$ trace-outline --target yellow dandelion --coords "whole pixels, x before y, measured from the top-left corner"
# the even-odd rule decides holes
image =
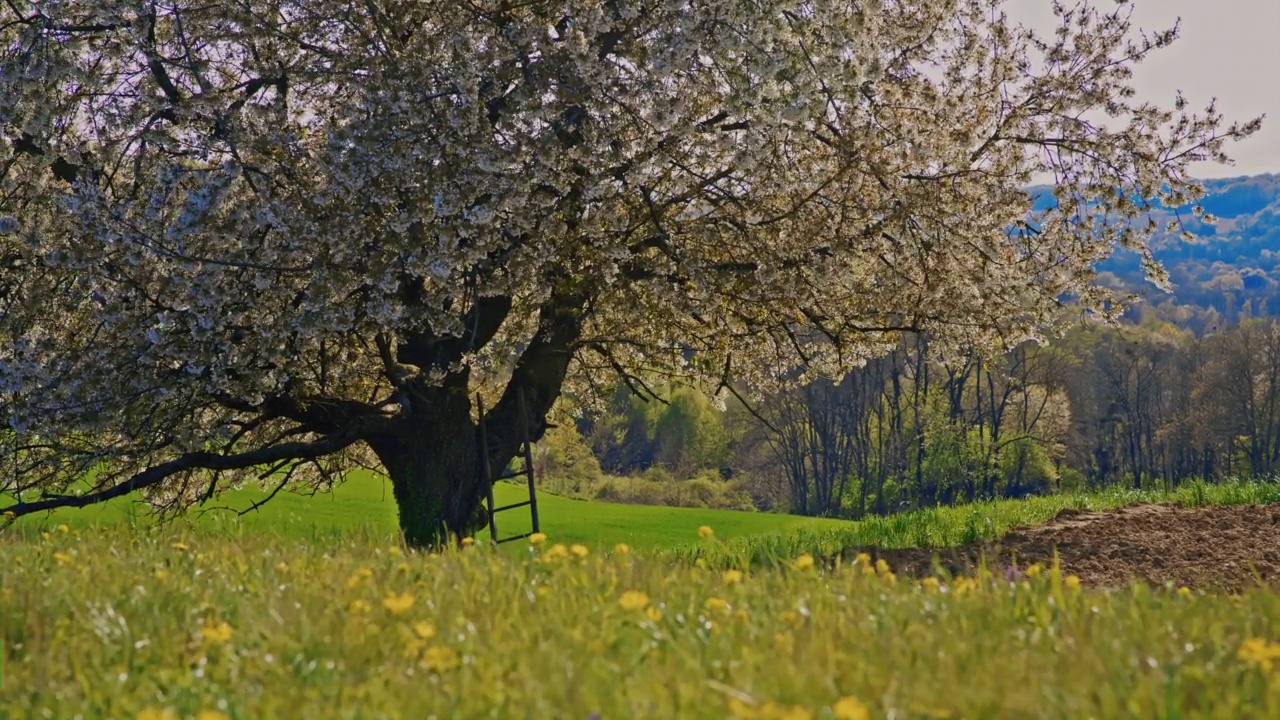
[[[68,554],[60,552],[55,552],[52,556],[55,561],[59,564],[69,564],[73,562],[72,556]]]
[[[460,665],[460,659],[456,651],[449,647],[443,646],[432,646],[425,651],[423,658],[429,669],[438,673],[447,672],[456,668]]]
[[[1190,588],[1186,586],[1182,586],[1178,588],[1178,592],[1179,596],[1184,597],[1189,597],[1193,594]]]
[[[803,554],[795,558],[794,564],[797,570],[805,570],[814,567],[815,561],[811,555],[807,554]]]
[[[412,630],[416,636],[423,640],[429,640],[433,638],[437,635],[437,629],[432,623],[425,621],[421,621],[413,623]]]
[[[1042,564],[1037,563],[1027,567],[1024,574],[1029,578],[1035,578],[1041,574],[1044,569]]]
[[[467,536],[469,537],[463,537],[461,543],[463,547],[469,547],[475,545],[475,541],[474,537]]]
[[[569,553],[568,548],[563,544],[559,544],[552,545],[543,555],[543,559],[550,561],[567,557]]]
[[[708,539],[713,537],[714,533],[713,529],[709,526],[704,525],[699,527],[697,532],[700,537],[704,539]]]
[[[876,574],[884,575],[890,573],[891,569],[889,564],[882,558],[876,560],[875,565]]]
[[[743,578],[743,573],[740,571],[735,569],[725,570],[722,576],[723,582],[727,585],[733,585],[741,582]]]
[[[179,716],[172,710],[168,708],[162,708],[160,709],[153,708],[146,709],[138,713],[137,720],[179,720]]]
[[[1237,655],[1240,660],[1258,666],[1263,672],[1270,672],[1278,659],[1280,661],[1280,644],[1271,642],[1259,637],[1255,637],[1244,640],[1239,649]]]
[[[203,623],[200,629],[200,637],[206,644],[215,646],[225,644],[229,642],[233,634],[233,629],[227,622],[219,622],[215,623],[207,619]]]
[[[635,590],[629,590],[622,593],[618,601],[623,610],[629,611],[635,611],[643,609],[649,605],[650,600],[647,594],[641,591]]]
[[[189,545],[183,542],[175,542],[170,545],[172,549],[178,552],[186,552],[190,549]]]
[[[847,696],[839,699],[832,706],[832,715],[838,720],[870,720],[871,716],[871,712],[867,705],[857,698],[852,696]]]
[[[205,709],[196,714],[195,720],[231,720],[230,716],[220,711],[212,709]]]
[[[871,556],[865,552],[859,552],[856,557],[856,563],[860,565],[868,566],[872,564]]]
[[[402,614],[408,611],[415,604],[415,598],[410,594],[406,592],[401,594],[390,593],[383,599],[382,603],[385,608],[393,614]]]
[[[570,551],[576,556],[580,558],[584,558],[588,556],[590,551],[585,545],[579,544],[575,544],[571,546]]]
[[[346,608],[349,613],[356,614],[361,614],[368,613],[371,609],[369,603],[361,599],[357,599],[350,602]]]
[[[618,543],[614,549],[615,554],[622,555],[626,555],[631,553],[631,548],[628,544],[624,543]]]
[[[661,610],[654,606],[650,606],[645,609],[645,616],[648,621],[655,623],[659,622],[663,616]]]
[[[537,532],[530,535],[528,539],[530,544],[535,546],[543,544],[547,541],[547,535],[541,532]]]
[[[724,599],[712,596],[706,599],[704,603],[704,607],[707,611],[714,612],[722,612],[728,609],[729,605]]]
[[[69,532],[69,527],[65,524],[59,524],[56,528],[57,532],[65,534]]]
[[[940,587],[940,581],[935,577],[926,577],[921,582],[922,588],[928,593],[932,594],[938,592]]]
[[[1081,584],[1081,579],[1076,575],[1072,574],[1067,576],[1063,579],[1064,585],[1069,589],[1076,590],[1080,588]]]

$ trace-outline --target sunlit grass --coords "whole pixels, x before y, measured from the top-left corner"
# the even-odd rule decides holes
[[[717,569],[549,540],[496,555],[481,545],[439,555],[408,554],[365,538],[218,537],[196,531],[135,534],[122,529],[54,530],[46,536],[0,539],[0,633],[5,645],[0,717],[25,718],[539,718],[887,718],[1276,717],[1280,710],[1280,600],[1262,590],[1231,598],[1142,587],[1106,592],[1080,588],[1050,568],[1022,581],[906,581],[856,562],[831,571],[804,555],[787,558],[771,570]],[[689,530],[690,543],[711,550],[721,544],[718,529],[708,538]]]

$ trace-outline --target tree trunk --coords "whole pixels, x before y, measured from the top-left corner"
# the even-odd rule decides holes
[[[482,500],[487,489],[479,474],[476,433],[465,382],[460,387],[453,383],[441,388],[415,388],[412,394],[414,407],[422,409],[406,415],[400,432],[371,439],[370,445],[378,456],[391,480],[399,514],[399,524],[406,543],[411,547],[440,548],[451,539],[458,540],[475,531]]]

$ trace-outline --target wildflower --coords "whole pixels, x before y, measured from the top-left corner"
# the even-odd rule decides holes
[[[708,539],[714,537],[714,532],[712,528],[708,526],[704,525],[699,527],[697,532],[700,537],[704,539]]]
[[[1178,588],[1178,595],[1184,598],[1192,596],[1192,592],[1190,588],[1186,586],[1182,586]]]
[[[536,546],[545,543],[547,539],[547,535],[541,532],[537,532],[530,535],[528,539],[530,544]]]
[[[390,593],[383,600],[383,606],[393,614],[401,614],[408,611],[415,604],[415,598],[407,592],[398,594]]]
[[[614,549],[615,554],[622,555],[626,555],[631,553],[631,549],[629,545],[625,543],[618,543]]]
[[[1245,640],[1239,649],[1237,655],[1240,660],[1258,666],[1263,672],[1270,672],[1274,665],[1275,661],[1280,660],[1280,643],[1273,643],[1258,637],[1253,637]]]
[[[211,709],[205,709],[196,714],[195,720],[231,720],[230,716],[220,711]]]
[[[864,552],[859,552],[856,557],[856,563],[860,565],[867,566],[872,565],[871,557],[868,553]]]
[[[65,524],[60,524],[56,527],[56,531],[60,533],[64,533],[64,534],[69,532],[69,527]]]
[[[172,710],[168,708],[158,709],[153,708],[144,710],[138,713],[137,720],[179,720],[179,716]]]
[[[186,543],[182,542],[175,542],[170,545],[172,549],[178,552],[186,552],[191,548]]]
[[[935,577],[926,577],[921,582],[922,589],[931,594],[939,592],[940,585],[939,580]]]
[[[1073,574],[1065,577],[1063,581],[1065,586],[1069,589],[1074,590],[1078,590],[1081,585],[1081,581],[1079,577]]]
[[[52,557],[59,564],[68,564],[72,563],[73,559],[70,555],[65,553],[59,552],[55,552]]]
[[[349,613],[356,614],[363,614],[368,612],[371,610],[371,606],[365,601],[361,599],[357,599],[350,602],[346,608]]]
[[[662,612],[657,607],[649,606],[645,611],[645,616],[647,620],[654,623],[659,622],[662,618]]]
[[[847,696],[839,699],[832,706],[832,713],[836,720],[870,720],[871,716],[869,708],[861,701],[857,698],[852,696]]]
[[[795,559],[794,563],[796,568],[800,570],[805,570],[813,567],[815,563],[814,558],[808,554],[802,554]]]
[[[1044,568],[1040,563],[1036,563],[1027,567],[1025,571],[1026,578],[1034,578],[1040,575]]]
[[[725,585],[732,585],[741,582],[743,578],[743,574],[741,571],[734,569],[724,571],[722,578]]]
[[[579,544],[575,544],[570,547],[570,551],[576,556],[583,559],[589,555],[589,549],[585,545]]]
[[[373,577],[373,570],[367,566],[358,568],[348,579],[346,583],[346,590],[352,590],[364,582],[364,581]]]
[[[228,643],[231,639],[233,633],[233,629],[228,623],[224,622],[214,623],[206,618],[199,632],[201,638],[206,644],[214,646]]]
[[[162,568],[158,568],[154,570],[153,575],[155,579],[162,582],[168,579],[170,575],[168,571]]]
[[[876,574],[885,575],[890,573],[891,569],[888,563],[882,558],[876,560],[875,565]]]
[[[642,609],[648,606],[650,601],[648,596],[644,592],[635,590],[629,590],[622,593],[618,601],[623,610],[630,611],[634,611]]]
[[[437,635],[437,629],[432,623],[424,621],[420,621],[413,624],[412,629],[415,635],[424,640],[429,640],[433,638]]]
[[[728,609],[728,604],[724,599],[712,596],[706,599],[704,603],[704,607],[707,611],[714,612],[721,612]]]
[[[396,546],[392,546],[388,548],[388,554],[393,557],[403,557],[403,552],[400,547]]]
[[[429,668],[438,673],[447,672],[456,668],[460,665],[460,659],[455,651],[451,648],[444,646],[432,646],[425,651],[424,656],[424,660]]]
[[[567,547],[563,544],[557,543],[549,548],[544,554],[543,556],[545,560],[551,561],[567,557],[569,552]]]
[[[470,547],[475,545],[475,541],[474,537],[469,536],[462,538],[461,543],[463,547]]]

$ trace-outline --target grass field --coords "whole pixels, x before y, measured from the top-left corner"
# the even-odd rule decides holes
[[[397,514],[389,483],[368,475],[356,475],[330,492],[311,495],[281,493],[253,512],[237,517],[236,511],[248,508],[268,494],[260,489],[231,490],[192,512],[177,523],[207,533],[222,533],[234,536],[263,535],[308,539],[355,536],[382,543],[391,543],[397,533]],[[619,542],[627,542],[640,551],[674,547],[687,542],[700,525],[714,525],[722,536],[743,538],[790,534],[803,530],[814,532],[839,529],[846,522],[778,514],[702,509],[653,507],[581,501],[539,492],[538,500],[541,529],[565,542],[583,543],[593,547],[610,547]],[[83,509],[67,509],[20,519],[15,529],[28,534],[65,524],[73,528],[122,525],[149,526],[148,513],[141,503],[126,498]],[[498,514],[500,538],[531,531],[529,508],[519,508]],[[524,485],[500,483],[494,489],[498,506],[525,500],[529,495]]]
[[[1280,594],[1258,589],[1233,597],[1136,585],[1116,592],[1086,588],[1051,567],[1014,582],[997,578],[909,581],[861,561],[831,569],[812,557],[852,544],[944,545],[997,536],[1014,525],[1046,519],[1065,507],[1103,508],[1165,498],[1188,504],[1275,502],[1276,485],[1193,486],[1174,493],[1118,493],[1057,497],[934,510],[854,523],[775,515],[610,505],[540,496],[548,541],[516,541],[495,554],[481,544],[440,554],[404,554],[395,543],[393,504],[376,483],[356,480],[325,497],[284,496],[234,523],[211,512],[153,529],[125,503],[25,520],[0,536],[0,717],[219,720],[273,718],[762,718],[805,720],[893,718],[1280,718]],[[259,495],[244,490],[219,503],[244,508]],[[513,510],[503,532],[521,532],[528,516]],[[502,486],[499,502],[518,500],[521,487]]]
[[[944,547],[997,538],[1016,526],[1044,522],[1065,508],[1101,510],[1142,502],[1175,502],[1186,505],[1280,502],[1280,483],[1233,482],[1218,485],[1188,484],[1172,492],[1156,489],[1145,491],[1121,490],[1059,495],[922,510],[855,522],[769,513],[627,505],[577,500],[542,492],[538,498],[541,529],[560,543],[582,543],[595,550],[626,542],[639,554],[693,562],[700,558],[718,566],[771,566],[800,554],[832,555],[849,546]],[[350,539],[381,545],[394,543],[397,533],[396,510],[388,482],[368,475],[357,475],[329,492],[310,495],[283,493],[243,517],[236,514],[266,497],[264,489],[230,490],[172,524],[184,529],[226,538],[275,537],[323,542]],[[144,528],[152,525],[144,505],[134,500],[123,499],[83,509],[68,509],[20,519],[10,531],[29,538],[62,524],[76,529],[120,526]],[[498,515],[500,538],[530,531],[527,507]],[[495,489],[496,502],[503,505],[528,499],[525,486],[500,482]],[[691,541],[698,526],[714,526],[721,541],[709,546]]]
[[[119,528],[53,530],[47,536],[3,541],[0,568],[0,637],[4,642],[0,717],[237,720],[284,718],[769,718],[799,720],[895,718],[1262,718],[1280,715],[1280,595],[1259,591],[1231,597],[1136,587],[1110,593],[1083,588],[1050,568],[1016,583],[995,579],[911,582],[857,562],[832,571],[801,555],[772,570],[744,572],[637,558],[621,549],[601,554],[581,545],[523,545],[518,557],[473,547],[438,555],[409,554],[361,539],[306,540],[276,536],[231,538],[194,530],[140,534]]]

